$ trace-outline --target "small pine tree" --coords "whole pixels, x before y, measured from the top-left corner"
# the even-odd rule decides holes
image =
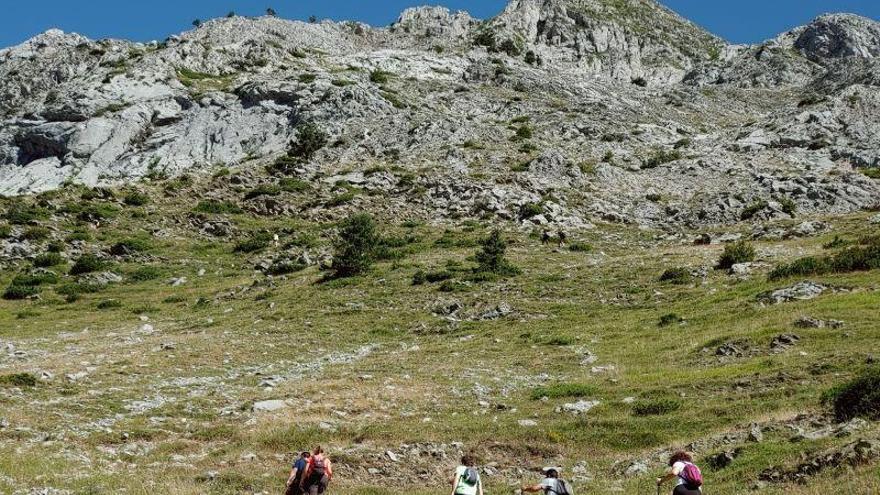
[[[273,8],[269,7],[268,9],[267,7],[266,14],[269,16],[273,17],[277,16],[277,13]]]
[[[192,21],[192,25],[195,27],[200,27],[202,22],[200,19],[196,19]]]
[[[335,277],[340,278],[350,277],[362,274],[368,270],[376,260],[376,253],[381,240],[377,232],[375,221],[369,214],[357,214],[350,217],[343,222],[338,236],[334,244],[333,269]]]
[[[481,243],[481,247],[475,257],[478,264],[477,272],[501,275],[514,275],[520,271],[505,259],[507,244],[500,231],[496,229],[486,238]]]
[[[316,16],[315,15],[311,15],[308,20],[308,22],[313,24],[318,22],[316,21],[318,21]]]
[[[313,123],[307,123],[300,126],[298,130],[298,138],[296,142],[291,145],[288,155],[301,161],[306,162],[312,159],[316,152],[323,148],[327,144],[328,138],[327,134],[319,127]]]
[[[236,13],[234,11],[230,11],[227,15],[226,17],[228,18],[232,18],[236,16]]]

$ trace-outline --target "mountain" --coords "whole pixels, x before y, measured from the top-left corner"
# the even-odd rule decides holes
[[[879,166],[874,60],[880,49],[877,21],[849,15],[829,15],[758,46],[730,46],[652,0],[514,0],[496,17],[483,21],[439,7],[410,8],[386,29],[350,22],[303,23],[274,17],[217,19],[160,43],[143,44],[117,40],[94,41],[53,30],[0,53],[0,193],[17,194],[50,190],[67,183],[114,184],[236,166],[259,182],[278,180],[261,171],[295,146],[305,124],[315,125],[329,137],[327,145],[286,173],[318,185],[345,180],[373,184],[376,195],[345,207],[411,211],[414,216],[433,219],[491,216],[517,221],[583,228],[599,220],[671,227],[733,223],[754,205],[766,205],[753,218],[784,218],[789,201],[805,212],[843,213],[876,205],[878,184],[858,171]],[[521,209],[541,203],[541,214],[520,218]],[[379,181],[365,173],[378,167],[393,168]],[[323,215],[324,205],[316,205],[309,213]]]

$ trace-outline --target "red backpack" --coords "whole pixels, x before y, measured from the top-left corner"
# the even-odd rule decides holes
[[[686,462],[683,470],[678,476],[685,481],[687,485],[699,488],[703,485],[703,478],[700,470],[694,463]]]

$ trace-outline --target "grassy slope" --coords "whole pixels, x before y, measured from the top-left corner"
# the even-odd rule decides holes
[[[652,234],[609,225],[580,236],[596,248],[591,254],[554,250],[521,233],[512,233],[511,259],[524,270],[521,276],[444,293],[435,284],[413,287],[410,280],[417,268],[469,267],[474,243],[489,225],[457,227],[450,236],[462,247],[438,247],[439,229],[387,227],[398,234],[411,233],[418,238],[398,261],[381,263],[367,277],[319,285],[315,268],[273,281],[250,270],[253,258],[232,253],[232,244],[201,237],[176,223],[194,203],[185,197],[164,197],[154,189],[152,205],[128,208],[93,232],[97,247],[159,225],[170,235],[154,239],[149,258],[117,262],[116,271],[127,274],[145,263],[160,267],[163,277],[143,283],[126,282],[68,304],[47,287],[39,301],[0,301],[0,339],[30,354],[25,360],[0,359],[0,373],[50,371],[56,378],[29,390],[0,389],[0,415],[11,423],[0,435],[0,487],[51,486],[86,493],[229,493],[277,490],[290,452],[322,441],[339,463],[338,493],[394,493],[394,488],[367,490],[366,485],[397,486],[381,453],[407,444],[463,442],[504,473],[492,479],[496,494],[530,475],[518,473],[547,463],[571,467],[585,460],[592,481],[577,483],[599,493],[614,485],[629,493],[647,493],[653,473],[634,479],[623,479],[613,465],[747,426],[752,422],[780,421],[803,412],[821,412],[820,394],[860,369],[879,337],[877,272],[817,277],[818,281],[856,288],[807,301],[763,308],[754,301],[758,293],[790,282],[767,282],[762,273],[742,282],[721,273],[710,273],[706,281],[678,287],[656,281],[668,266],[711,266],[721,249],[653,241]],[[784,428],[745,448],[731,467],[706,474],[714,494],[744,492],[767,466],[796,463],[803,454],[846,443],[849,438],[791,443]],[[796,349],[722,361],[701,349],[745,337],[766,351],[773,336],[794,330],[802,339]],[[558,405],[577,399],[532,400],[534,388],[556,384],[584,384],[601,405],[581,417],[553,412]],[[466,311],[507,301],[515,313],[500,320],[449,322],[431,313],[439,301],[460,300]],[[758,244],[759,254],[772,264],[821,249],[827,237]],[[233,215],[232,220],[243,229],[324,233],[331,227],[286,219]],[[623,398],[679,400],[684,406],[666,415],[635,417]],[[439,493],[443,474],[455,465],[452,459],[413,461],[428,476],[423,493]],[[845,330],[792,329],[793,322],[801,315],[846,320]],[[293,399],[299,406],[276,414],[254,415],[249,408],[256,400]],[[853,237],[869,230],[864,215],[834,219],[835,233]],[[765,493],[819,493],[841,481],[819,477],[812,486],[771,486]],[[876,466],[850,476],[855,492],[866,493],[878,488]],[[47,222],[63,233],[83,226],[70,218]],[[259,386],[266,375],[289,377],[271,392]],[[680,314],[685,324],[659,327],[661,315]],[[599,358],[594,365],[579,364],[586,348]],[[170,276],[187,276],[188,282],[179,288],[168,285]],[[122,306],[98,311],[96,305],[111,298]],[[83,371],[89,376],[71,384],[63,375]],[[157,333],[139,332],[144,314]],[[614,366],[610,373],[591,373],[591,366]],[[17,271],[6,269],[0,279],[4,287]],[[357,354],[366,345],[372,350],[348,361],[340,354]],[[537,427],[520,427],[522,418],[537,421]],[[370,466],[391,474],[368,476]],[[212,470],[219,474],[213,482],[202,479]],[[320,422],[331,422],[333,430],[320,430]],[[877,435],[874,425],[864,435]]]

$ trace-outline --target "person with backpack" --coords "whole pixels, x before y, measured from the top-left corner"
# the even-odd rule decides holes
[[[307,462],[301,483],[301,487],[304,493],[310,495],[316,495],[323,494],[326,490],[333,476],[331,462],[325,455],[322,446],[317,446],[313,451]]]
[[[305,471],[311,453],[305,450],[293,464],[290,475],[287,481],[287,489],[284,495],[303,495],[303,490],[301,484],[303,475]]]
[[[476,462],[472,455],[466,454],[461,459],[461,464],[456,469],[455,474],[451,480],[452,488],[453,486],[452,495],[483,495],[483,487],[479,472],[475,466]]]
[[[570,487],[568,483],[560,477],[561,468],[556,467],[547,467],[542,470],[545,477],[538,485],[526,485],[521,488],[522,492],[531,493],[537,493],[542,492],[546,495],[573,495]]]
[[[677,478],[677,483],[673,491],[673,495],[702,495],[703,478],[700,469],[694,464],[691,456],[687,452],[679,451],[673,454],[669,461],[669,467],[666,473],[661,477],[657,479],[658,492],[661,486],[672,479]]]

